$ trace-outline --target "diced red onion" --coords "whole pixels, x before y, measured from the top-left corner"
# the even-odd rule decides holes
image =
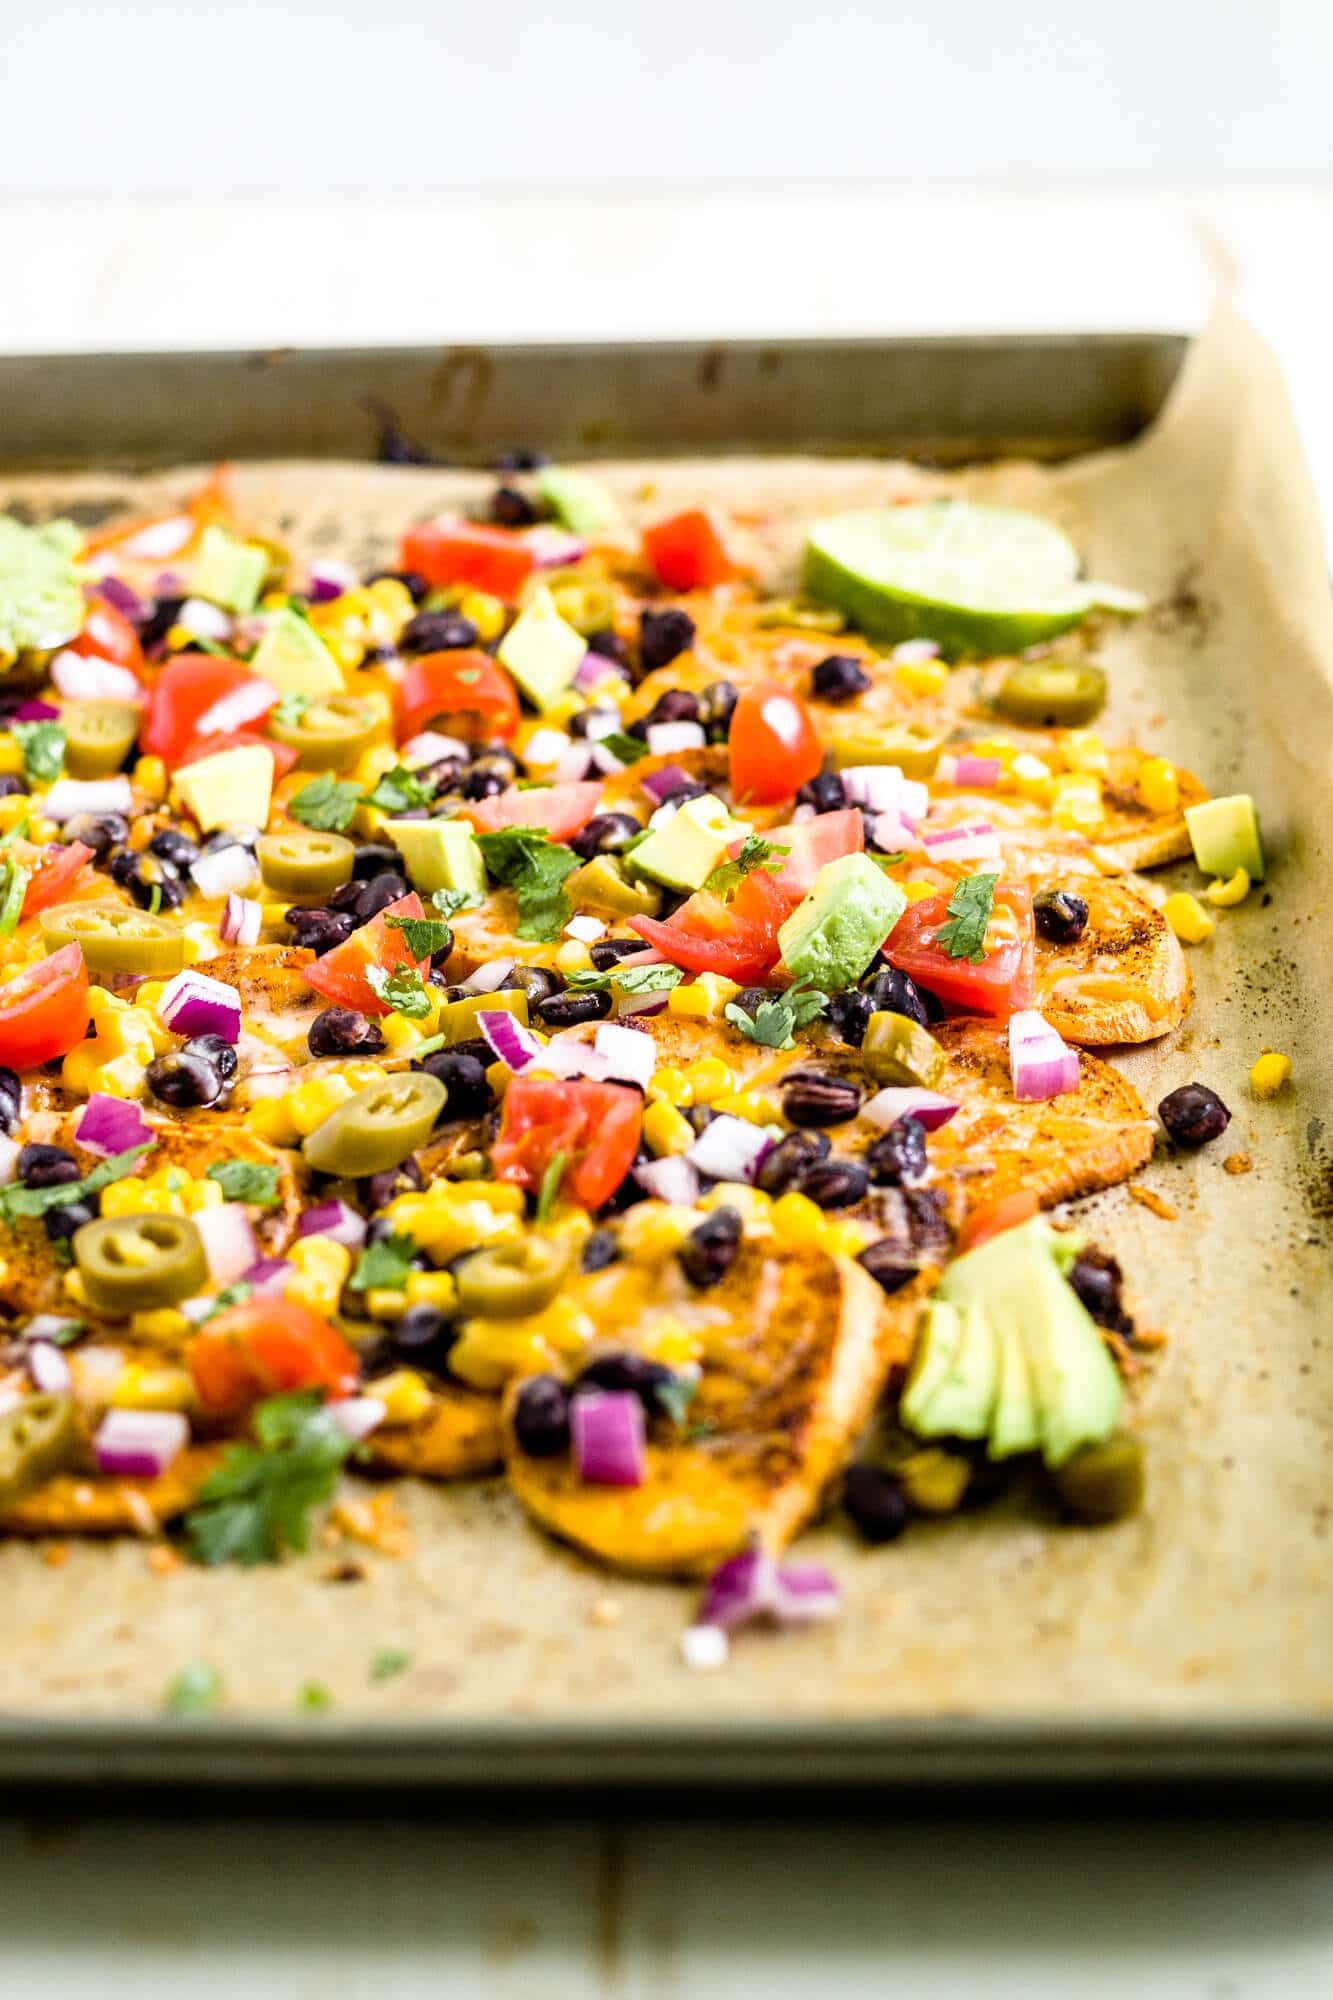
[[[15,1177],[17,1159],[21,1149],[19,1142],[0,1132],[0,1185],[12,1182]]]
[[[481,966],[461,983],[461,990],[470,995],[477,995],[495,992],[501,988],[514,969],[516,962],[513,958],[501,958]]]
[[[260,873],[255,854],[241,842],[234,842],[199,857],[190,867],[190,874],[200,894],[210,901],[243,892],[254,884]]]
[[[544,1055],[544,1046],[533,1032],[522,1025],[513,1014],[503,1010],[487,1010],[477,1013],[476,1024],[497,1058],[516,1074]]]
[[[717,1671],[726,1665],[729,1657],[729,1641],[727,1633],[717,1626],[697,1624],[686,1628],[680,1635],[680,1649],[683,1663],[693,1671]]]
[[[60,714],[60,708],[43,700],[34,698],[24,701],[14,713],[14,720],[21,722],[34,722],[56,720]]]
[[[920,840],[930,860],[957,862],[979,860],[998,860],[1000,856],[999,836],[990,822],[977,822],[968,825],[922,831]]]
[[[226,1287],[242,1277],[256,1262],[258,1251],[253,1228],[242,1201],[227,1201],[219,1205],[197,1211],[193,1219],[204,1242],[211,1282],[220,1287]]]
[[[924,782],[907,779],[899,767],[892,765],[847,766],[840,774],[845,797],[852,803],[860,805],[874,812],[895,811],[912,826],[924,818],[929,807],[929,790]]]
[[[113,575],[104,575],[95,585],[86,586],[89,596],[99,595],[133,623],[142,625],[151,615],[151,609],[147,602],[123,580]]]
[[[428,730],[412,738],[400,751],[401,760],[409,770],[455,758],[466,760],[472,755],[469,746],[461,740],[436,731]]]
[[[189,968],[176,975],[165,987],[158,1005],[159,1017],[172,1032],[187,1036],[214,1033],[233,1044],[238,1040],[241,1023],[241,1002],[236,988]]]
[[[805,1563],[779,1564],[761,1548],[756,1546],[720,1565],[709,1577],[696,1626],[719,1628],[726,1632],[756,1621],[787,1626],[816,1622],[833,1616],[839,1607],[840,1591],[835,1578],[821,1565]]]
[[[632,1178],[652,1196],[673,1205],[689,1207],[697,1200],[700,1188],[699,1173],[684,1156],[670,1156],[637,1164],[632,1168]]]
[[[356,571],[348,564],[330,559],[311,564],[308,573],[308,584],[311,601],[317,603],[326,603],[334,600],[357,584]]]
[[[382,1423],[387,1413],[387,1406],[381,1399],[371,1396],[344,1397],[327,1405],[328,1415],[337,1427],[354,1442],[360,1442]]]
[[[646,1091],[656,1067],[656,1049],[651,1037],[635,1029],[604,1022],[597,1027],[594,1038],[594,1047],[607,1063],[609,1076],[614,1080],[623,1080],[639,1086]]]
[[[234,892],[228,892],[218,928],[219,936],[226,942],[250,947],[258,943],[263,921],[263,906],[258,901],[246,898]]]
[[[775,1142],[771,1132],[746,1120],[723,1113],[712,1119],[683,1155],[700,1171],[718,1180],[742,1183],[751,1183],[759,1164]]]
[[[916,1087],[890,1087],[880,1091],[862,1106],[862,1116],[883,1129],[889,1129],[902,1118],[909,1115],[917,1119],[927,1131],[938,1129],[955,1116],[960,1108],[958,1103],[936,1092]]]
[[[108,779],[84,781],[64,778],[55,781],[41,802],[44,815],[60,823],[85,812],[95,815],[114,813],[124,815],[131,814],[133,802],[130,777],[122,774]]]
[[[93,1439],[94,1451],[99,1471],[113,1477],[157,1478],[170,1466],[189,1442],[189,1424],[182,1412],[115,1409],[107,1411]]]
[[[142,704],[145,699],[145,690],[137,678],[129,669],[102,659],[80,655],[67,649],[57,654],[50,663],[50,677],[57,690],[68,700],[111,700]]]
[[[68,1360],[59,1347],[50,1341],[28,1339],[25,1356],[29,1374],[35,1388],[44,1393],[62,1395],[69,1393],[72,1386],[72,1374]]]
[[[266,715],[281,699],[278,687],[257,675],[218,698],[200,717],[194,726],[195,736],[235,732]]]
[[[643,1484],[646,1467],[645,1409],[638,1395],[628,1391],[584,1391],[574,1396],[569,1406],[574,1458],[579,1477],[587,1483],[628,1487]]]
[[[898,812],[890,809],[876,815],[869,830],[878,849],[886,853],[915,850],[920,846],[921,842],[915,827],[902,818]]]
[[[525,531],[521,537],[532,552],[537,568],[561,567],[577,563],[587,551],[586,539],[547,524],[538,524]]]
[[[585,694],[611,674],[624,678],[624,671],[617,662],[607,656],[588,650],[573,674],[573,685]]]
[[[175,623],[193,637],[218,642],[230,637],[232,629],[232,617],[227,611],[207,600],[191,596],[186,598],[177,611]]]
[[[695,721],[681,720],[652,724],[647,728],[646,741],[651,755],[670,755],[705,746],[706,734],[702,725]]]
[[[252,1287],[254,1294],[263,1297],[273,1297],[281,1294],[294,1271],[294,1265],[287,1259],[264,1257],[253,1262],[240,1275],[241,1279]]]
[[[1079,1056],[1035,1010],[1024,1010],[1012,1016],[1009,1025],[1009,1052],[1014,1095],[1017,1101],[1041,1101],[1078,1090],[1080,1083]]]
[[[938,657],[940,649],[938,643],[929,639],[919,638],[900,643],[891,650],[890,659],[896,664],[921,663]]]
[[[592,767],[604,775],[614,775],[626,769],[624,761],[615,754],[604,741],[592,743],[590,759]]]
[[[158,573],[154,579],[153,588],[158,599],[168,599],[183,596],[186,588],[186,579],[181,571],[167,569]],[[161,554],[175,553],[175,549],[160,552],[159,559]],[[141,559],[152,559],[146,553]]]
[[[24,1330],[24,1338],[31,1342],[42,1341],[55,1343],[78,1323],[69,1316],[50,1313],[36,1315],[28,1321]]]
[[[566,935],[586,944],[597,942],[604,937],[608,927],[604,921],[588,914],[580,914],[571,918],[564,927]]]
[[[298,1235],[303,1236],[319,1236],[328,1238],[349,1248],[360,1248],[365,1241],[368,1226],[365,1218],[347,1202],[341,1199],[335,1199],[320,1204],[304,1212],[298,1223]]]
[[[1001,760],[997,757],[976,756],[967,753],[947,754],[941,756],[936,772],[937,780],[965,789],[989,789],[998,784],[1002,770]]]
[[[89,1151],[108,1157],[142,1144],[156,1142],[156,1135],[136,1103],[102,1093],[93,1093],[86,1102],[74,1130],[74,1139]]]
[[[587,742],[569,740],[567,748],[562,751],[554,766],[554,776],[557,783],[580,782],[587,777],[595,756],[595,746]]]
[[[691,783],[688,773],[676,765],[667,765],[653,772],[645,774],[640,781],[643,790],[660,805],[672,793]]]

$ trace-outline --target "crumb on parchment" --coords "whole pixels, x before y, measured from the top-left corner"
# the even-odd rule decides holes
[[[1177,1220],[1177,1211],[1174,1206],[1155,1191],[1139,1183],[1130,1183],[1127,1191],[1133,1200],[1163,1220]]]
[[[1248,1174],[1253,1170],[1253,1162],[1250,1155],[1244,1152],[1236,1152],[1226,1157],[1223,1163],[1224,1171],[1233,1176]]]

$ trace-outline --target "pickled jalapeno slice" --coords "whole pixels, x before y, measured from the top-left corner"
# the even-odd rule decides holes
[[[77,943],[92,976],[122,973],[163,979],[182,969],[186,942],[181,928],[170,919],[117,903],[94,904],[88,903],[43,911],[38,918],[45,950],[50,954]]]
[[[193,1221],[180,1215],[146,1215],[101,1218],[84,1224],[73,1236],[73,1251],[88,1304],[94,1310],[115,1318],[170,1307],[204,1289],[210,1276],[203,1240]]]

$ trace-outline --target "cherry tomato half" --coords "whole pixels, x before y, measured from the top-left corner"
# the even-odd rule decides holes
[[[342,943],[301,970],[311,988],[336,1004],[380,1017],[391,1012],[390,1005],[378,996],[368,982],[367,974],[372,968],[388,973],[403,965],[414,966],[424,977],[430,958],[415,959],[407,945],[403,931],[387,920],[394,918],[424,918],[425,913],[419,896],[413,891],[389,905]]]
[[[763,980],[779,959],[778,930],[794,905],[768,873],[758,870],[743,879],[730,901],[706,891],[699,891],[666,921],[633,916],[628,925],[672,963],[695,972],[713,971],[744,985]]]
[[[44,850],[41,862],[28,879],[20,919],[25,920],[54,905],[73,887],[87,863],[93,860],[95,850],[75,840],[65,845],[51,845]],[[3,1009],[3,994],[0,990],[0,1009]]]
[[[237,1415],[269,1396],[285,1392],[320,1388],[336,1398],[353,1394],[358,1382],[358,1357],[340,1332],[328,1321],[304,1305],[280,1299],[257,1298],[216,1314],[188,1346],[187,1362],[202,1406],[215,1415]]]
[[[409,662],[395,692],[399,741],[412,737],[429,724],[447,718],[451,733],[506,739],[514,734],[520,719],[518,696],[510,676],[487,653],[463,648],[422,655]]]
[[[749,802],[764,804],[787,798],[820,772],[823,751],[813,720],[801,698],[772,683],[743,692],[735,705],[729,734],[730,778],[735,803]]]
[[[578,1079],[566,1081],[540,1077],[517,1076],[510,1082],[505,1097],[500,1135],[491,1153],[496,1177],[538,1192],[550,1163],[561,1153],[566,1158],[560,1185],[563,1195],[592,1210],[601,1206],[619,1188],[635,1158],[640,1138],[643,1100],[639,1092],[624,1086]]]
[[[1040,1205],[1035,1194],[1028,1190],[1019,1190],[979,1207],[966,1217],[959,1230],[955,1246],[956,1256],[977,1248],[1005,1230],[1028,1221],[1039,1212]]]
[[[0,986],[0,1062],[19,1070],[30,1069],[67,1054],[85,1037],[90,1018],[87,971],[80,946],[73,942],[43,960],[24,967],[15,978]]]

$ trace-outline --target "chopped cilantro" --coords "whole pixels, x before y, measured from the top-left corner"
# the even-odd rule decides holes
[[[148,910],[149,915],[155,915],[160,912],[162,901],[162,891],[160,883],[154,883],[151,888]]]
[[[360,1291],[375,1289],[403,1290],[417,1252],[416,1242],[407,1235],[394,1233],[384,1239],[369,1245],[361,1251],[356,1267],[348,1281],[349,1288]]]
[[[29,872],[19,864],[12,854],[6,854],[0,869],[0,881],[4,884],[0,895],[0,936],[12,936],[20,919],[29,880]]]
[[[466,908],[477,906],[479,900],[468,891],[455,888],[445,888],[435,891],[431,898],[432,905],[446,921],[459,911]]]
[[[81,1320],[72,1318],[56,1323],[43,1330],[41,1338],[61,1348],[74,1344],[86,1330],[86,1324]]]
[[[753,1017],[733,1001],[725,1007],[725,1017],[747,1038],[759,1045],[779,1049],[794,1047],[794,1029],[807,1025],[821,1014],[827,1003],[827,996],[808,988],[794,987],[760,1003]]]
[[[212,1712],[220,1700],[223,1685],[222,1678],[217,1668],[207,1662],[195,1661],[182,1668],[168,1684],[164,1698],[164,1706],[168,1712],[178,1715],[200,1715]]]
[[[304,1711],[313,1712],[327,1711],[334,1706],[334,1696],[324,1683],[316,1681],[307,1681],[302,1686],[297,1697],[297,1706]]]
[[[219,1313],[246,1302],[252,1296],[254,1287],[251,1282],[241,1279],[219,1291],[213,1298],[208,1311],[200,1318],[195,1321],[196,1326],[202,1326]]]
[[[407,1019],[418,1020],[428,1018],[432,1009],[431,993],[415,966],[401,965],[389,973],[374,965],[367,967],[365,977],[372,991],[395,1012]]]
[[[231,1445],[217,1469],[207,1479],[186,1519],[193,1559],[210,1567],[231,1560],[246,1566],[278,1559],[286,1548],[303,1549],[308,1545],[311,1509],[329,1500],[352,1444],[315,1393],[302,1392],[269,1398],[254,1410],[253,1425],[258,1443]]]
[[[430,805],[438,788],[433,780],[424,779],[400,764],[381,776],[371,791],[362,795],[361,802],[391,815]]]
[[[643,966],[613,966],[601,971],[586,968],[573,971],[568,980],[569,989],[576,992],[593,992],[607,990],[613,982],[626,995],[636,995],[673,988],[684,979],[683,969],[667,964]]]
[[[370,1668],[370,1680],[380,1682],[393,1678],[407,1670],[411,1666],[412,1656],[406,1650],[394,1648],[383,1648],[373,1656]]]
[[[702,885],[704,891],[729,898],[747,875],[761,868],[770,873],[780,873],[783,858],[790,853],[790,848],[774,846],[753,831],[746,834],[740,854],[714,868]]]
[[[598,739],[600,746],[605,748],[623,764],[632,764],[648,754],[647,741],[619,731],[613,731]]]
[[[995,874],[978,874],[960,880],[954,890],[947,908],[948,921],[936,931],[935,941],[952,959],[965,958],[975,965],[984,962],[986,955],[984,941],[992,910],[994,891],[999,877]]]
[[[666,1381],[657,1384],[654,1393],[657,1404],[679,1429],[684,1429],[687,1409],[699,1386],[698,1374],[677,1371]]]
[[[418,960],[430,957],[448,948],[452,941],[452,934],[447,921],[389,915],[385,919],[387,926],[400,931],[413,958]]]
[[[284,695],[269,713],[269,720],[278,722],[286,726],[298,725],[313,702],[313,697],[304,693],[293,692]]]
[[[66,742],[66,730],[60,723],[48,720],[28,722],[11,723],[11,733],[22,750],[26,778],[30,784],[37,782],[49,783],[59,777],[64,762]]]
[[[279,1173],[276,1165],[264,1164],[238,1159],[214,1162],[206,1169],[206,1177],[220,1185],[227,1200],[248,1202],[267,1207],[276,1205]]]
[[[527,941],[554,942],[573,910],[562,883],[581,865],[570,848],[551,841],[543,829],[515,827],[477,836],[487,870],[494,879],[516,889],[518,904],[517,937]]]
[[[536,1219],[539,1223],[547,1221],[557,1198],[567,1162],[567,1152],[560,1150],[553,1154],[542,1176],[536,1210]]]
[[[288,809],[292,817],[313,830],[343,830],[350,822],[362,796],[358,786],[350,781],[338,780],[326,772],[316,777],[291,799]]]
[[[80,1180],[42,1188],[31,1188],[15,1183],[0,1187],[0,1222],[11,1224],[20,1218],[38,1218],[50,1210],[72,1204],[129,1175],[135,1164],[157,1142],[151,1141],[137,1145],[103,1161]]]

